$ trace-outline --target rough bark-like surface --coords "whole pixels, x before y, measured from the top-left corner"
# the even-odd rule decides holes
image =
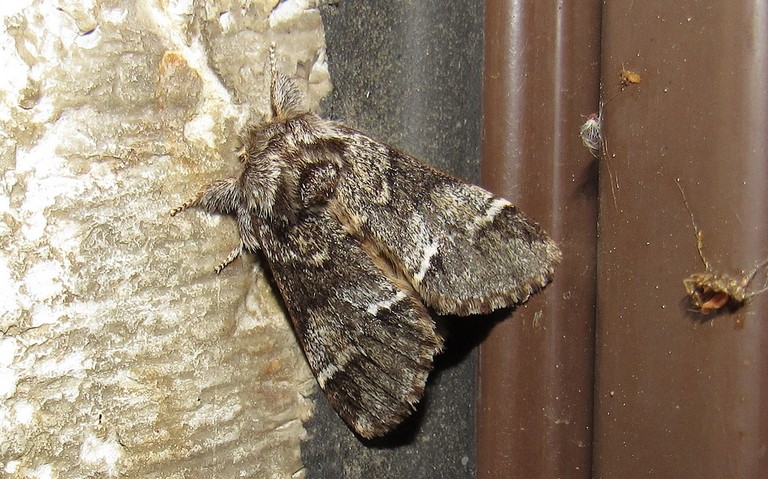
[[[252,114],[267,107],[267,54],[270,42],[277,42],[279,69],[306,79],[313,103],[329,90],[321,19],[310,2],[266,0],[236,2],[36,1],[0,9],[5,27],[0,35],[0,195],[0,473],[15,477],[303,477],[299,444],[311,405],[305,397],[315,385],[269,282],[251,257],[236,261],[217,277],[212,271],[238,242],[234,222],[190,211],[171,219],[167,213],[209,181],[236,172],[237,132]]]

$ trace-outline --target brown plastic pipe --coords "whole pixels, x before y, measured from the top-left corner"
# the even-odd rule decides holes
[[[542,2],[533,0],[486,2],[484,103],[483,182],[487,188],[511,200],[552,234],[563,250],[564,260],[552,285],[496,326],[480,350],[477,478],[523,477],[528,478],[591,478],[592,442],[593,369],[596,268],[597,162],[581,143],[578,133],[584,116],[597,111],[599,91],[600,1]]]
[[[610,1],[604,6],[602,62],[608,163],[619,186],[615,202],[602,194],[600,221],[594,475],[600,478],[655,477],[736,478],[768,478],[768,293],[750,299],[742,309],[703,316],[691,311],[681,281],[692,273],[704,271],[690,217],[676,182],[678,178],[703,237],[704,252],[715,271],[740,275],[768,257],[768,4],[763,0],[717,2],[649,0],[641,1]],[[640,74],[641,82],[621,88],[618,75],[622,67]],[[755,292],[765,285],[766,274],[762,269],[748,289]]]
[[[478,421],[478,477],[763,477],[768,468],[766,407],[768,394],[768,294],[752,296],[741,309],[703,316],[691,310],[681,281],[692,273],[705,271],[689,214],[676,183],[679,179],[703,239],[703,250],[714,273],[726,272],[738,277],[768,257],[768,9],[762,1],[714,2],[618,1],[606,3],[600,23],[599,4],[496,3],[487,5],[484,178],[488,187],[512,199],[546,226],[561,243],[566,257],[553,285],[498,326],[481,350],[481,405]],[[595,163],[586,163],[577,143],[578,115],[595,111],[597,65],[601,71],[606,155],[599,161],[600,222],[594,222]],[[591,328],[596,327],[594,422],[590,410]],[[749,295],[766,286],[766,273],[762,269],[747,289]],[[621,69],[637,72],[640,83],[620,85]],[[596,297],[598,316],[595,326],[589,305]],[[597,258],[593,254],[596,224],[600,230]],[[602,36],[602,54],[597,63],[598,38]]]

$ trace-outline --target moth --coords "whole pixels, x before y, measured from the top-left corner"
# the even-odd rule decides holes
[[[562,254],[555,243],[538,225],[505,200],[455,178],[340,123],[321,118],[304,107],[302,93],[294,80],[277,72],[273,49],[271,55],[270,116],[245,129],[239,159],[243,169],[239,176],[213,182],[170,214],[174,215],[191,207],[236,218],[241,241],[217,269],[217,273],[242,253],[260,251],[269,266],[310,367],[333,408],[351,429],[366,439],[384,435],[410,415],[423,394],[427,377],[443,342],[429,313],[468,315],[519,305],[551,281]]]
[[[690,215],[695,234],[698,253],[705,267],[705,272],[694,273],[683,280],[683,285],[690,302],[692,308],[705,316],[713,312],[718,312],[727,309],[733,311],[743,306],[753,296],[765,292],[768,288],[757,291],[748,291],[749,286],[759,270],[768,264],[767,260],[754,268],[751,272],[735,277],[725,273],[716,272],[703,254],[703,234],[696,223],[684,192],[678,180],[677,185]]]

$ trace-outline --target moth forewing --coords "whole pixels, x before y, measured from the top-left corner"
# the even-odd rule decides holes
[[[366,137],[360,144],[368,145],[373,153],[348,151],[346,157],[353,170],[370,172],[363,182],[353,175],[338,184],[339,198],[352,217],[360,220],[367,235],[386,252],[411,283],[428,306],[443,314],[463,314],[486,313],[499,308],[518,304],[548,284],[561,257],[558,247],[537,224],[524,216],[510,203],[478,187],[463,182],[394,149]],[[369,175],[381,168],[382,163],[388,166],[380,175]],[[357,137],[363,133],[353,132]]]
[[[351,428],[364,437],[380,436],[412,413],[412,407],[421,397],[433,357],[440,349],[442,343],[426,310],[411,291],[402,289],[399,283],[381,270],[356,238],[349,236],[327,211],[306,217],[291,225],[270,228],[264,233],[263,251],[275,278],[311,368],[334,408]]]

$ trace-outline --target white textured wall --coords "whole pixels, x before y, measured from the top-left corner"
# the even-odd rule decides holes
[[[236,133],[251,111],[266,112],[268,46],[276,41],[281,70],[307,78],[314,101],[330,89],[324,58],[324,40],[320,16],[307,1],[222,1],[39,0],[0,3],[3,27],[0,33],[0,467],[0,476],[47,478],[98,477],[161,478],[302,477],[299,443],[311,405],[305,397],[315,385],[269,283],[251,257],[236,261],[217,277],[212,271],[238,241],[234,224],[227,218],[211,218],[193,210],[171,219],[167,213],[209,181],[237,171]]]

